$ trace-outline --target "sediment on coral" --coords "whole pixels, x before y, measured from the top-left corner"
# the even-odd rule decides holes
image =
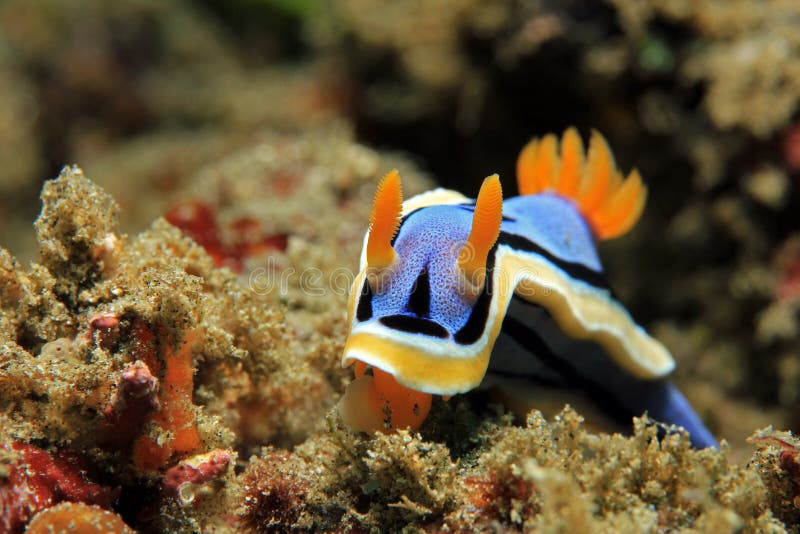
[[[551,2],[446,0],[419,7],[368,0],[346,0],[334,14],[324,2],[79,2],[6,0],[0,8],[0,181],[0,241],[17,255],[0,247],[0,529],[60,529],[65,521],[102,531],[234,532],[315,531],[603,531],[784,532],[800,525],[798,443],[793,435],[766,429],[743,441],[758,427],[796,428],[800,424],[798,179],[800,166],[797,4],[791,0]],[[515,424],[479,396],[436,401],[420,434],[365,435],[343,428],[334,408],[351,375],[338,366],[345,333],[346,272],[356,265],[376,179],[395,166],[403,172],[406,197],[435,186],[417,167],[426,166],[441,184],[467,192],[487,174],[498,170],[511,191],[515,154],[531,136],[573,125],[585,134],[595,126],[613,139],[621,167],[638,167],[651,194],[641,225],[627,238],[601,249],[612,285],[637,318],[673,352],[679,364],[674,378],[712,430],[731,444],[720,451],[693,451],[684,437],[641,419],[630,437],[594,433],[571,410],[547,420],[535,413]],[[281,20],[290,9],[305,56],[298,65],[274,65],[279,33],[267,32],[251,47],[219,12]],[[43,188],[41,213],[34,230],[37,191],[67,161],[79,161],[87,173],[70,166]],[[412,156],[370,149],[368,145],[398,147]]]
[[[370,531],[409,529],[464,532],[500,529],[515,532],[613,531],[636,532],[656,530],[782,532],[797,520],[797,512],[786,505],[796,494],[778,446],[768,440],[756,441],[759,449],[748,465],[729,464],[726,450],[694,450],[685,434],[675,429],[664,431],[648,419],[637,419],[633,436],[595,434],[586,430],[578,413],[567,408],[549,422],[534,410],[523,426],[513,426],[505,416],[484,417],[479,425],[470,429],[449,427],[450,431],[465,432],[456,437],[476,444],[455,457],[449,447],[425,437],[430,428],[415,436],[403,431],[390,435],[353,433],[332,420],[331,432],[311,438],[291,452],[270,449],[251,459],[239,489],[239,521],[254,532],[269,532],[277,526],[301,529]]]
[[[299,433],[318,427],[330,401],[305,402],[310,384],[330,389],[324,371],[302,360],[293,337],[271,295],[260,297],[240,284],[232,272],[218,270],[206,252],[163,220],[133,240],[116,232],[116,203],[73,166],[44,187],[42,212],[37,222],[42,260],[25,271],[3,250],[2,291],[2,360],[0,401],[4,433],[15,440],[35,440],[78,452],[98,471],[131,483],[138,478],[175,478],[176,469],[201,473],[172,488],[168,483],[163,498],[191,502],[204,500],[203,506],[215,508],[216,480],[223,475],[232,455],[223,451],[246,446],[222,420],[236,423],[249,404],[244,389],[229,391],[227,404],[205,409],[196,390],[224,388],[224,384],[250,382],[271,393],[274,417],[299,417],[295,427]],[[186,457],[206,452],[212,457],[193,466]]]
[[[240,452],[251,454],[265,444],[291,446],[324,427],[324,417],[348,381],[338,366],[347,278],[337,292],[329,290],[330,277],[358,245],[343,249],[335,243],[344,237],[329,232],[334,225],[347,235],[363,232],[363,221],[355,215],[336,225],[350,205],[366,211],[375,171],[383,165],[381,155],[353,143],[345,130],[334,130],[315,140],[279,135],[219,162],[206,180],[218,183],[208,191],[221,191],[236,182],[242,200],[266,190],[282,211],[238,203],[234,212],[224,200],[211,196],[202,201],[209,219],[178,205],[166,211],[175,226],[160,218],[147,230],[132,238],[119,232],[117,203],[75,167],[66,167],[58,178],[47,183],[42,194],[43,207],[36,224],[41,251],[39,261],[26,268],[0,248],[0,340],[0,400],[3,434],[10,440],[36,443],[77,453],[100,475],[121,484],[125,519],[152,529],[164,518],[135,519],[138,507],[167,507],[175,521],[161,526],[170,529],[201,528],[218,522],[235,474],[227,469]],[[295,275],[276,286],[254,286],[247,273],[273,261]],[[313,201],[321,216],[300,220],[295,213],[311,204],[300,195],[299,183],[319,190]],[[310,294],[301,273],[317,265],[316,292]],[[158,489],[143,503],[127,493],[142,485]],[[409,171],[409,188],[424,189],[424,180]],[[279,160],[263,157],[278,146],[287,155]],[[272,236],[283,228],[292,230],[275,244]],[[312,251],[309,242],[324,239],[325,248]],[[219,261],[218,252],[239,262]],[[211,232],[215,240],[202,239]],[[181,198],[196,196],[186,191]]]

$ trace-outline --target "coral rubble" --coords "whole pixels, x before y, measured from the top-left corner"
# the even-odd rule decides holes
[[[241,238],[234,223],[231,237],[212,225],[220,240],[205,241],[195,225],[173,226],[161,219],[135,238],[118,233],[116,202],[73,166],[44,186],[42,211],[37,223],[42,259],[25,270],[6,252],[2,251],[2,350],[0,354],[0,419],[7,467],[0,487],[8,531],[17,532],[38,512],[32,526],[73,521],[169,531],[381,530],[407,528],[460,531],[498,528],[512,530],[736,529],[779,532],[797,521],[797,463],[793,437],[755,437],[756,453],[746,466],[728,463],[728,449],[693,451],[686,436],[639,419],[632,437],[592,434],[570,408],[549,421],[532,411],[525,426],[514,426],[509,418],[459,400],[437,402],[419,435],[405,431],[369,436],[344,428],[333,406],[349,380],[338,368],[345,295],[332,292],[318,302],[297,277],[275,290],[251,285],[259,262],[241,262],[236,272],[220,266],[213,254]],[[268,212],[231,210],[217,197],[205,197],[206,211],[221,221],[247,219],[267,232],[291,231],[286,248],[257,248],[252,259],[262,254],[289,267],[308,266],[310,253],[326,275],[359,246],[341,247],[343,236],[358,234],[359,219],[365,218],[378,155],[338,139],[353,154],[350,161],[337,151],[337,167],[325,164],[329,148],[275,136],[270,142],[223,160],[203,180],[219,184],[242,206],[254,190],[285,191],[285,168],[293,166],[295,179],[313,183],[320,218],[302,219],[284,205],[293,196],[279,196]],[[60,501],[88,503],[120,512],[124,522],[107,511],[70,504],[49,508]],[[64,464],[61,457],[80,460],[92,478]],[[331,243],[330,250],[308,252],[311,239]],[[284,147],[281,161],[263,157],[275,146]],[[409,171],[409,189],[422,188],[425,183]],[[351,203],[355,211],[342,220],[341,204]],[[233,468],[239,456],[250,459],[243,471]]]
[[[152,488],[163,479],[163,492],[153,492],[154,503],[140,505],[138,526],[148,524],[147,506],[174,506],[178,524],[162,525],[165,529],[210,524],[202,517],[218,517],[233,475],[226,467],[235,461],[236,451],[253,452],[266,442],[291,446],[324,426],[324,416],[346,384],[346,373],[337,369],[343,316],[341,309],[349,282],[342,277],[338,291],[328,290],[329,277],[353,250],[330,250],[310,294],[301,270],[310,268],[307,241],[327,235],[341,203],[350,197],[367,199],[379,156],[340,137],[325,136],[352,155],[335,154],[331,143],[308,144],[282,137],[271,142],[296,147],[296,159],[264,160],[269,143],[234,156],[213,173],[214,180],[237,180],[244,199],[255,188],[287,187],[284,168],[291,166],[295,181],[306,179],[320,189],[316,199],[319,212],[331,215],[301,222],[288,210],[283,217],[268,211],[240,211],[218,243],[251,259],[248,269],[269,276],[259,263],[274,257],[297,274],[276,287],[248,284],[247,274],[219,268],[208,241],[196,244],[180,232],[196,237],[187,226],[174,227],[162,219],[133,239],[117,231],[118,209],[115,201],[74,167],[65,168],[60,177],[47,183],[42,193],[43,208],[36,223],[41,259],[26,270],[2,248],[0,338],[0,401],[3,432],[10,444],[35,442],[77,454],[102,478],[112,479],[124,488],[141,483]],[[278,246],[266,245],[259,227],[292,228],[292,237]],[[229,221],[224,203],[210,197],[208,207]],[[355,235],[362,224],[355,219],[340,228]],[[408,187],[422,189],[424,182],[411,174]],[[341,181],[331,189],[320,187],[332,175]]]
[[[785,532],[783,521],[793,525],[798,513],[790,508],[768,506],[793,497],[791,483],[778,482],[792,476],[781,468],[776,448],[766,441],[748,466],[735,466],[727,462],[724,451],[692,449],[686,436],[676,432],[659,439],[659,427],[646,419],[638,420],[633,437],[589,434],[576,413],[568,408],[549,422],[533,411],[524,427],[510,426],[507,418],[489,418],[460,439],[474,438],[478,444],[467,454],[454,459],[447,446],[402,431],[366,439],[334,425],[332,434],[314,437],[290,453],[268,450],[250,461],[241,489],[242,507],[238,514],[244,525],[256,532],[269,532],[290,524],[299,529],[371,531],[411,528],[426,531],[613,531],[636,532],[671,529],[698,531],[719,529],[749,532]]]

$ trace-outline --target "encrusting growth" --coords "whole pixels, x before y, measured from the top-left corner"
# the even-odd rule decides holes
[[[154,470],[163,466],[174,452],[189,453],[198,449],[201,445],[194,417],[192,401],[193,378],[192,355],[191,347],[194,340],[194,333],[188,332],[178,351],[174,351],[168,338],[162,349],[164,370],[159,395],[160,409],[154,413],[151,419],[158,431],[166,433],[167,439],[159,439],[147,434],[140,435],[134,444],[133,454],[136,466],[143,471]],[[137,323],[135,327],[139,333],[142,350],[142,360],[159,375],[162,368],[162,362],[154,349],[154,340],[148,327],[142,323]]]
[[[647,195],[647,191],[637,170],[632,170],[625,179],[617,169],[611,151],[602,135],[596,131],[592,132],[586,158],[581,139],[575,128],[568,128],[562,137],[560,147],[556,135],[549,134],[540,139],[533,139],[522,149],[517,162],[517,176],[520,195],[530,195],[551,192],[573,200],[580,212],[591,227],[597,239],[603,240],[618,237],[629,231],[637,222],[643,211]]]

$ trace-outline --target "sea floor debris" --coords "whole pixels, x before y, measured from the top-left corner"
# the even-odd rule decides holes
[[[286,294],[251,291],[243,269],[239,275],[163,219],[133,238],[118,232],[115,201],[73,166],[44,187],[42,212],[36,224],[41,246],[40,261],[25,269],[7,252],[1,251],[0,392],[2,451],[0,498],[6,532],[20,532],[32,517],[30,529],[77,520],[116,529],[241,532],[405,529],[464,531],[487,529],[558,531],[577,529],[781,532],[800,521],[794,437],[754,437],[755,452],[747,463],[730,463],[729,449],[693,451],[685,435],[638,419],[632,436],[595,434],[569,407],[548,421],[536,411],[521,425],[478,396],[436,401],[419,434],[368,435],[344,428],[334,405],[351,379],[337,366],[344,336],[343,294],[316,303],[290,281]],[[257,249],[290,265],[303,265],[331,253],[320,265],[331,270],[343,252],[314,252],[298,243],[319,233],[326,220],[299,224],[285,249]],[[332,213],[351,195],[368,202],[376,159],[358,179],[322,181],[315,187],[337,187],[339,192],[320,199]],[[265,163],[241,153],[219,164],[214,180],[224,180],[227,166],[259,176]],[[341,230],[358,234],[357,222],[344,222]],[[422,188],[425,181],[412,177],[410,188]],[[48,494],[31,493],[32,483]],[[377,157],[365,149],[360,159]]]

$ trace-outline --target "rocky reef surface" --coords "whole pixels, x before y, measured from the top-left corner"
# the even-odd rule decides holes
[[[788,0],[551,2],[440,0],[422,10],[378,0],[316,1],[76,2],[7,0],[0,5],[0,334],[0,532],[53,532],[72,526],[86,532],[481,531],[785,532],[800,525],[800,443],[789,430],[800,429],[800,195],[798,4]],[[365,435],[344,428],[335,407],[352,375],[338,365],[345,334],[345,306],[376,182],[390,168],[400,169],[407,197],[442,183],[472,196],[481,178],[498,170],[511,194],[515,154],[529,137],[573,125],[604,132],[624,167],[638,167],[651,191],[645,216],[633,234],[600,247],[613,286],[638,319],[673,352],[679,365],[674,378],[715,434],[726,441],[721,450],[692,451],[685,436],[642,418],[627,436],[596,433],[573,409],[513,416],[482,393],[437,400],[419,434]]]
[[[65,521],[109,522],[114,531],[227,531],[424,529],[429,531],[609,529],[666,529],[778,531],[798,520],[797,497],[800,469],[794,437],[766,430],[750,439],[756,451],[744,465],[729,462],[729,449],[692,451],[685,435],[675,432],[659,439],[657,424],[639,419],[632,437],[596,434],[584,429],[580,415],[567,408],[548,421],[534,410],[522,425],[482,398],[439,400],[420,433],[367,436],[344,428],[334,407],[350,377],[338,364],[345,329],[344,306],[348,279],[337,292],[319,280],[337,280],[336,270],[356,257],[375,177],[385,165],[402,164],[332,132],[319,142],[279,136],[215,163],[202,190],[212,194],[177,204],[135,237],[118,233],[118,204],[77,167],[68,167],[42,190],[42,210],[36,222],[40,260],[25,267],[2,249],[0,387],[3,470],[0,498],[4,530],[19,533],[32,517],[31,530]],[[406,163],[408,192],[426,189],[429,183]],[[264,199],[250,206],[245,199]]]

